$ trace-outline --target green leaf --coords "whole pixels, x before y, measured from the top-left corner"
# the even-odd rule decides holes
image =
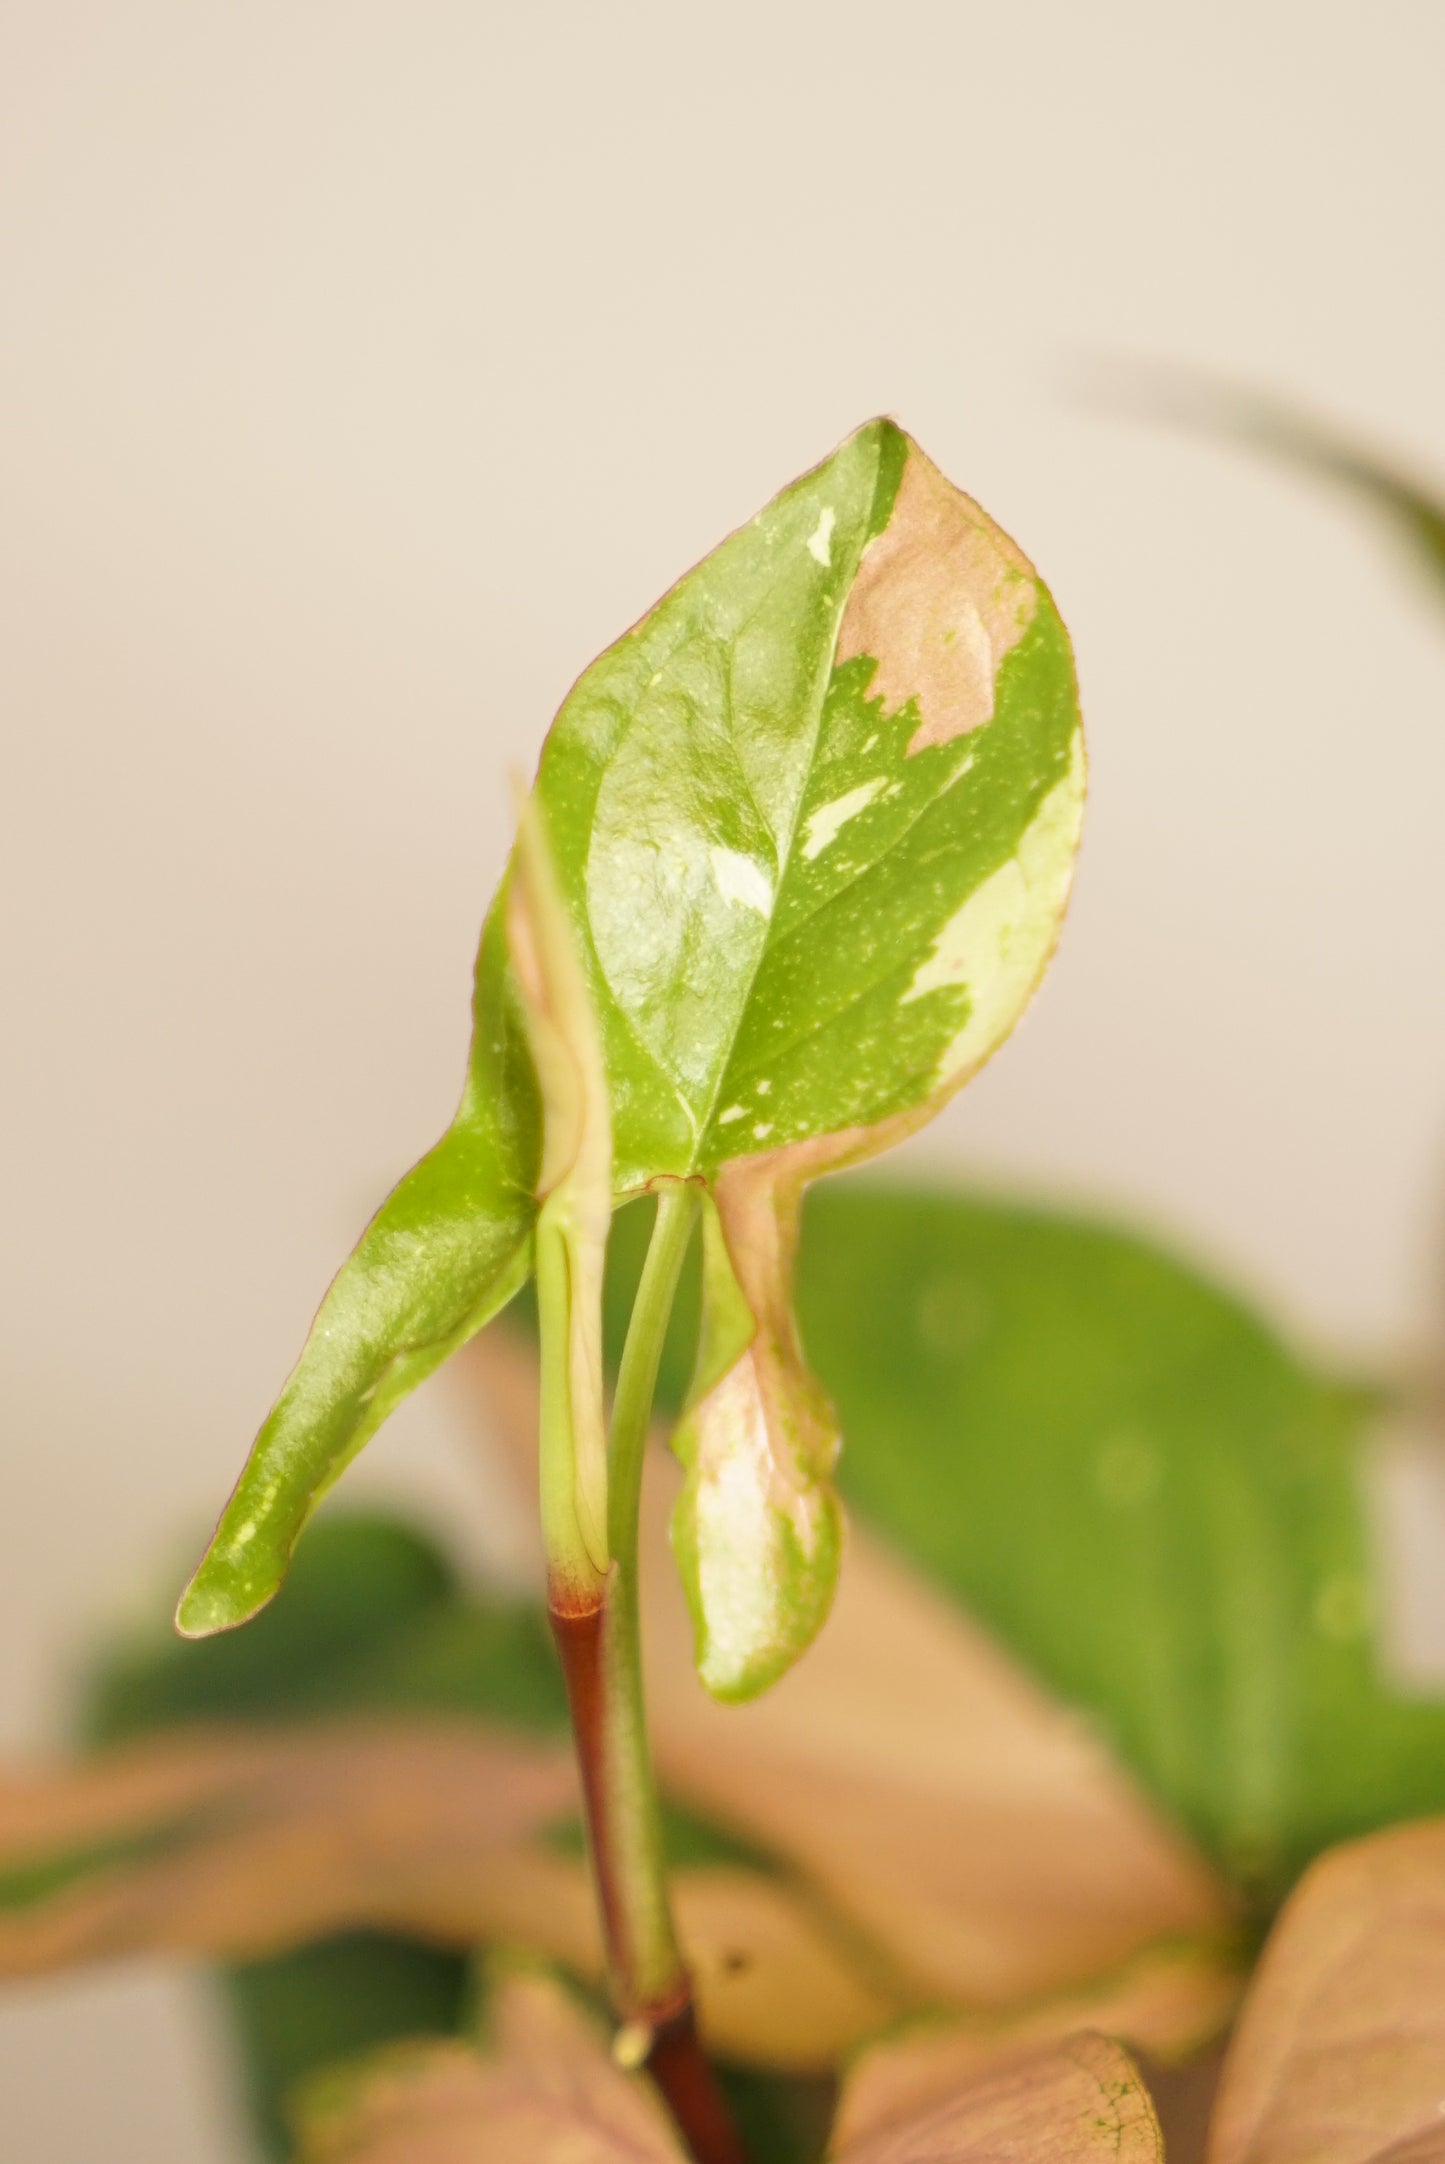
[[[398,1403],[505,1304],[527,1276],[539,1137],[534,1083],[505,976],[505,949],[495,907],[483,932],[476,973],[473,1037],[466,1090],[457,1117],[443,1140],[406,1176],[381,1208],[327,1293],[300,1359],[259,1435],[206,1554],[178,1606],[175,1622],[182,1635],[200,1637],[244,1623],[271,1599],[284,1576],[300,1532],[317,1503]]]
[[[603,1040],[618,1198],[670,1177],[713,1186],[733,1276],[750,1309],[768,1417],[746,1425],[698,1406],[699,1451],[762,1450],[747,1478],[777,1514],[773,1550],[797,1535],[788,1652],[822,1622],[837,1544],[820,1399],[791,1337],[789,1263],[802,1185],[823,1171],[877,1151],[927,1119],[1008,1034],[1047,963],[1067,896],[1083,801],[1082,747],[1070,646],[1048,592],[1013,543],[890,422],[872,421],[719,547],[583,675],[560,711],[543,751],[536,789]],[[400,1396],[498,1308],[524,1275],[538,1177],[536,1096],[506,981],[495,910],[481,947],[471,1081],[459,1124],[386,1206],[337,1284],[178,1615],[197,1634],[242,1620],[274,1592],[308,1509]],[[728,1666],[735,1689],[777,1670],[777,1654],[755,1645]],[[724,1577],[697,1574],[696,1585],[737,1606]]]
[[[820,1172],[878,1150],[929,1116],[1011,1028],[1049,956],[1068,889],[1082,803],[1082,755],[1069,645],[1047,594],[1015,547],[888,422],[867,427],[707,560],[580,681],[549,738],[539,779],[564,880],[589,935],[612,1088],[617,1187],[623,1194],[668,1173],[713,1184],[726,1259],[708,1272],[729,1313],[711,1334],[731,1333],[733,1357],[696,1399],[681,1446],[694,1473],[676,1530],[707,1683],[729,1697],[761,1689],[810,1641],[827,1612],[841,1540],[829,1479],[838,1439],[830,1408],[804,1366],[791,1322],[791,1258],[802,1185]],[[728,1498],[707,1525],[699,1507]]]
[[[589,936],[612,1087],[618,1193],[819,1142],[809,1169],[881,1145],[884,1123],[923,1112],[992,1050],[1016,1018],[1052,947],[1071,869],[1082,784],[1077,705],[1068,643],[1046,591],[1012,543],[889,422],[866,426],[709,557],[580,679],[547,739],[539,779],[563,880]]]

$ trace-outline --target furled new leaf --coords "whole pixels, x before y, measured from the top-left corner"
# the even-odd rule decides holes
[[[534,1247],[543,1344],[541,1503],[555,1603],[595,1598],[608,1563],[607,1441],[605,1425],[601,1303],[606,1248],[612,1205],[612,1146],[607,1081],[595,1018],[539,806],[524,799],[507,902],[508,945],[540,1095],[543,1139]],[[548,1358],[548,1329],[554,1333],[553,1357]]]
[[[840,1440],[832,1405],[800,1355],[789,1295],[797,1209],[789,1208],[781,1221],[774,1192],[734,1181],[729,1167],[704,1215],[703,1332],[691,1404],[672,1441],[687,1476],[672,1519],[671,1537],[694,1622],[698,1674],[713,1696],[734,1701],[753,1696],[782,1674],[814,1636],[832,1600],[843,1540],[842,1512],[830,1480]],[[754,1221],[732,1247],[746,1282],[738,1281],[724,1228],[723,1208],[735,1226],[751,1204]]]
[[[754,1326],[751,1390],[768,1412],[742,1423],[727,1395],[694,1407],[699,1462],[716,1463],[733,1442],[751,1501],[808,1521],[800,1570],[775,1603],[788,1617],[782,1650],[756,1644],[724,1666],[729,1689],[764,1681],[822,1620],[836,1547],[820,1406],[786,1322],[797,1197],[809,1177],[882,1148],[927,1118],[1008,1034],[1048,960],[1067,895],[1081,814],[1084,766],[1070,646],[1048,593],[1016,546],[889,421],[864,427],[701,563],[577,682],[546,740],[536,786],[603,1038],[618,1197],[672,1176],[716,1187],[723,1238]],[[201,1632],[241,1619],[273,1591],[310,1504],[405,1389],[494,1310],[523,1272],[537,1184],[535,1085],[519,1050],[493,915],[479,963],[474,1065],[464,1124],[395,1196],[338,1283],[181,1611],[182,1627]],[[697,1589],[735,1611],[738,1593],[720,1570],[694,1573]],[[787,1548],[786,1523],[770,1536],[775,1559]]]

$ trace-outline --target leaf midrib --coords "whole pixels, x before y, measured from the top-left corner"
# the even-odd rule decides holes
[[[778,902],[793,857],[804,806],[815,769],[824,716],[836,666],[837,647],[846,610],[868,548],[878,535],[866,532],[839,606],[815,703],[815,713],[807,759],[789,827],[786,846],[779,856],[768,916],[767,929],[738,1007],[736,1020],[729,1037],[726,1055],[719,1063],[715,1085],[700,1124],[695,1129],[690,1171],[702,1171],[702,1150],[706,1137],[714,1131],[719,1103],[731,1071],[743,1025],[753,1000],[757,982],[770,950]],[[728,645],[728,728],[738,766],[747,782],[747,771],[737,747],[733,674],[737,645],[736,636]],[[763,606],[761,599],[746,621],[750,623]]]

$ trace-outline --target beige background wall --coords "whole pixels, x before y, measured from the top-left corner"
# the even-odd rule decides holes
[[[1445,471],[1444,11],[1439,6],[954,4],[486,5],[484,0],[0,0],[0,717],[4,733],[0,1719],[8,1745],[38,1738],[71,1646],[213,1510],[340,1254],[375,1198],[448,1118],[462,1069],[470,947],[505,844],[507,767],[527,763],[568,680],[684,566],[870,411],[892,408],[1036,556],[1076,633],[1094,747],[1094,798],[1075,915],[1048,991],[1016,1042],[918,1150],[989,1179],[1098,1199],[1175,1229],[1310,1336],[1388,1350],[1423,1328],[1445,1175],[1445,919],[1439,875],[1445,779],[1445,638],[1386,549],[1341,506],[1275,470],[1091,410],[1073,388],[1082,355],[1187,358],[1290,390]],[[0,2009],[4,2155],[56,2164],[219,2164],[232,2156],[188,1989],[160,1975],[103,1979]],[[462,1493],[443,1394],[432,1393],[374,1448],[371,1483]]]

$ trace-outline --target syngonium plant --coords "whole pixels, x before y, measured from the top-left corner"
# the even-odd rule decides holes
[[[313,1508],[397,1403],[535,1277],[540,1334],[540,1490],[551,1618],[566,1674],[614,2004],[631,2059],[649,2065],[698,2159],[741,2154],[700,2050],[669,1905],[641,1693],[637,1533],[643,1452],[662,1344],[684,1255],[701,1219],[704,1311],[693,1388],[672,1440],[686,1475],[671,1527],[703,1684],[720,1700],[752,1699],[790,1668],[825,1623],[845,1541],[832,1477],[841,1437],[830,1400],[805,1361],[792,1311],[800,1200],[809,1180],[883,1150],[927,1121],[1008,1035],[1048,963],[1068,896],[1084,800],[1083,750],[1071,646],[1048,591],[1017,546],[889,420],[868,423],[713,552],[581,676],[554,722],[478,952],[468,1082],[452,1128],[386,1200],[333,1285],[176,1615],[182,1634],[201,1637],[244,1622],[272,1598]],[[646,1191],[659,1199],[609,1417],[604,1398],[601,1289],[612,1210]]]
[[[470,1091],[453,1132],[391,1199],[336,1286],[185,1614],[203,1632],[267,1600],[315,1498],[399,1395],[534,1268],[538,1289],[455,1363],[460,1399],[486,1409],[494,1475],[536,1488],[565,1681],[536,1603],[466,1583],[431,1539],[392,1521],[328,1512],[297,1553],[286,1597],[250,1628],[193,1644],[129,1633],[89,1678],[79,1761],[0,1776],[0,1976],[33,1976],[120,1954],[204,1955],[218,1967],[262,2144],[306,2164],[493,2158],[697,2157],[836,2164],[1004,2155],[1159,2158],[1150,2098],[1194,2116],[1264,1926],[1313,1856],[1385,1826],[1312,1871],[1265,1950],[1219,2082],[1211,2164],[1439,2157],[1441,1825],[1397,1826],[1445,1808],[1445,1705],[1435,1677],[1399,1673],[1373,1573],[1361,1475],[1382,1413],[1398,1421],[1413,1399],[1299,1354],[1240,1300],[1138,1234],[1061,1211],[864,1178],[813,1194],[795,1256],[797,1181],[921,1118],[1006,1028],[1041,961],[1066,880],[1075,737],[1063,639],[1009,546],[894,431],[875,423],[838,456],[875,464],[866,537],[822,468],[693,576],[584,680],[553,737],[486,940]],[[1383,511],[1439,585],[1441,504],[1402,472],[1275,406],[1191,380],[1149,378],[1150,403],[1305,462]],[[698,925],[754,939],[707,1116],[678,1003],[702,1004],[725,942]],[[818,568],[825,652],[785,668],[799,540]],[[837,1425],[852,1533],[829,1627],[771,1690],[827,1607],[839,1523],[828,1485]],[[616,1999],[614,2063],[574,2001],[516,1950]],[[596,936],[631,878],[643,896],[636,950]],[[683,1465],[639,1449],[654,1377]],[[637,728],[628,816],[603,818],[610,770]],[[694,1138],[649,1175],[670,1087]],[[723,778],[743,771],[756,823],[738,825]],[[803,1334],[829,1395],[808,1379],[791,1313],[793,1261]],[[317,2073],[409,2036],[412,2044],[316,2084]],[[718,737],[719,680],[749,726]],[[702,734],[708,790],[675,755]],[[581,1840],[586,1787],[599,1905]],[[637,1638],[649,1647],[644,1734]],[[717,2084],[688,2014],[695,1995]]]

